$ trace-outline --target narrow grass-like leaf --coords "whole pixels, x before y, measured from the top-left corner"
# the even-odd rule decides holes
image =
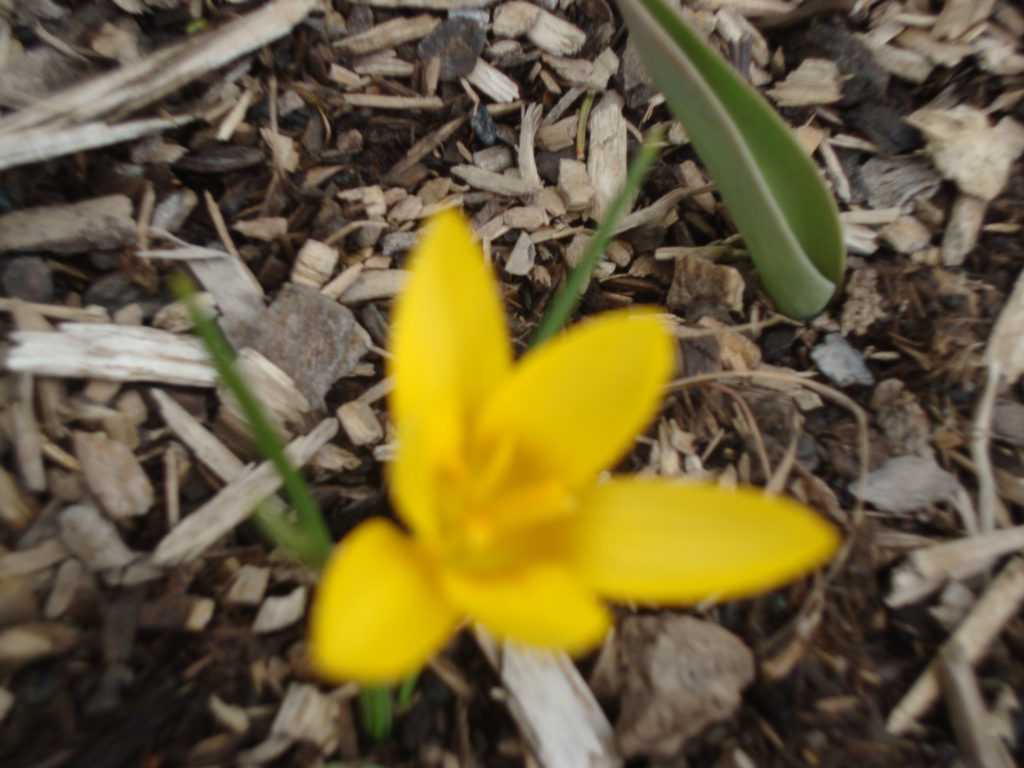
[[[646,68],[675,115],[684,124],[694,146],[711,175],[756,265],[765,290],[779,311],[796,318],[808,318],[820,312],[840,285],[845,267],[845,253],[836,204],[815,167],[782,119],[755,91],[662,0],[616,0]]]
[[[390,688],[384,687],[362,687],[359,693],[358,702],[364,728],[373,741],[378,743],[386,738],[391,734],[393,719],[392,696]]]
[[[583,292],[587,287],[591,275],[615,232],[615,228],[634,199],[643,180],[652,166],[662,142],[661,132],[654,131],[648,136],[630,164],[625,181],[607,210],[597,229],[588,242],[581,262],[572,272],[553,298],[530,343],[531,348],[541,344],[562,329],[575,309]]]
[[[236,398],[251,428],[257,447],[274,465],[297,513],[298,521],[292,522],[263,508],[255,519],[264,533],[280,546],[318,570],[327,559],[333,546],[328,530],[307,483],[288,458],[282,441],[266,416],[260,403],[234,364],[234,357],[229,344],[214,321],[201,311],[195,299],[195,287],[183,273],[177,273],[170,278],[171,288],[186,306],[194,326],[194,331],[206,347],[221,378]]]

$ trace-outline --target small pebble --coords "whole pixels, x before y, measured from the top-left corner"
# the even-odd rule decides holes
[[[874,378],[864,361],[862,355],[838,333],[831,333],[826,336],[825,342],[813,348],[810,355],[821,372],[836,384],[841,387],[857,384],[862,385],[873,385]]]
[[[496,139],[496,127],[492,116],[486,106],[479,102],[474,108],[471,114],[471,127],[474,133],[484,145],[489,146],[493,145]]]

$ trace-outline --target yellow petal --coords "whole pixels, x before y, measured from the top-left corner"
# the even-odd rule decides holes
[[[490,445],[507,438],[516,442],[516,466],[507,476],[517,482],[541,482],[553,476],[572,488],[587,482],[622,457],[655,414],[674,361],[674,345],[667,327],[654,313],[634,310],[605,313],[582,323],[527,355],[485,406],[478,429],[479,444]]]
[[[496,574],[463,573],[448,571],[443,576],[446,590],[453,600],[472,618],[500,637],[509,638],[538,647],[559,648],[574,653],[591,649],[603,639],[610,622],[608,611],[596,595],[568,570],[558,565],[541,563]]]
[[[351,680],[364,684],[387,684],[396,682],[418,669],[441,648],[462,616],[441,593],[433,564],[415,544],[392,524],[380,519],[372,519],[360,525],[339,544],[322,572],[311,610],[310,643],[313,666],[322,677],[338,681]]]
[[[694,603],[709,598],[737,598],[768,591],[805,574],[827,561],[840,544],[836,529],[811,510],[790,499],[747,488],[728,490],[706,484],[683,484],[660,480],[617,479],[596,486],[582,498],[573,559],[582,577],[600,593],[611,598],[674,604]]]
[[[394,307],[389,370],[395,381],[389,404],[399,443],[396,462],[412,466],[393,470],[391,477],[398,511],[418,533],[433,528],[436,502],[428,482],[438,463],[457,463],[462,454],[467,426],[474,418],[482,402],[506,375],[512,360],[503,310],[494,277],[464,217],[450,209],[431,219],[409,259],[411,274]]]

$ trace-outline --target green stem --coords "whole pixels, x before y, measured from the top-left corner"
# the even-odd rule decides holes
[[[359,707],[362,717],[365,730],[374,742],[380,742],[391,733],[393,712],[392,708],[391,691],[386,687],[363,687],[359,693]]]
[[[577,158],[581,160],[586,156],[586,135],[589,116],[595,97],[595,92],[589,91],[585,96],[580,109],[577,126],[576,146],[575,146]]]
[[[329,532],[308,485],[286,454],[283,443],[255,395],[235,365],[233,351],[215,322],[201,311],[195,299],[195,286],[185,274],[177,273],[170,277],[171,288],[185,305],[193,322],[195,332],[205,345],[222,380],[234,395],[247,419],[259,451],[271,461],[281,478],[284,487],[298,515],[298,522],[294,524],[264,507],[255,519],[264,532],[272,538],[275,544],[289,550],[313,567],[320,568],[326,560],[333,546]]]
[[[555,294],[532,339],[529,346],[534,347],[544,342],[562,329],[575,309],[590,279],[592,273],[612,238],[616,227],[635,197],[638,190],[657,156],[662,140],[661,131],[653,131],[645,140],[629,167],[626,179],[588,243],[582,260]]]

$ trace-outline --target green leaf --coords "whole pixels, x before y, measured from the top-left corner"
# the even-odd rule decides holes
[[[232,349],[215,322],[201,311],[195,298],[195,286],[184,273],[175,273],[170,279],[171,288],[186,307],[194,326],[194,331],[205,346],[222,380],[236,398],[246,417],[259,451],[272,462],[297,513],[298,520],[293,522],[264,504],[254,512],[254,519],[263,533],[277,545],[317,569],[323,566],[333,547],[329,532],[308,485],[286,454],[282,441],[266,415],[262,405],[235,365]]]
[[[845,252],[836,204],[816,168],[777,113],[721,56],[704,42],[664,0],[616,0],[641,57],[656,86],[663,92],[671,109],[685,127],[696,150],[711,175],[757,267],[764,289],[780,312],[795,318],[810,318],[821,311],[841,284],[845,266]]]
[[[391,691],[388,687],[365,687],[360,689],[358,700],[359,707],[365,731],[375,743],[379,743],[391,735],[393,720],[393,713]]]

